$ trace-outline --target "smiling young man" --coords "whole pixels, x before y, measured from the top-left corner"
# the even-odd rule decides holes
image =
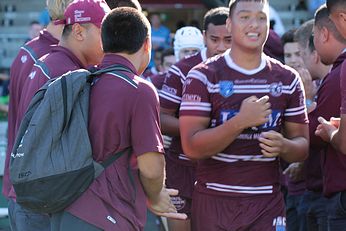
[[[203,25],[204,43],[207,49],[202,49],[199,53],[190,57],[181,60],[170,68],[166,76],[160,95],[162,129],[163,133],[173,137],[172,144],[169,148],[166,154],[166,166],[167,176],[166,183],[168,187],[173,187],[179,190],[179,195],[172,199],[176,203],[179,212],[187,213],[191,217],[192,192],[194,187],[195,177],[195,167],[196,163],[187,158],[182,149],[179,132],[179,109],[182,97],[183,86],[187,73],[196,65],[215,55],[225,52],[231,45],[231,35],[226,26],[226,22],[229,12],[228,8],[224,7],[220,7],[209,10],[205,15]],[[168,224],[171,231],[177,230],[182,231],[190,230],[190,220],[179,221],[170,219]],[[187,39],[185,35],[181,40]],[[185,43],[191,43],[190,40]]]
[[[198,65],[190,71],[185,82],[179,119],[181,139],[185,154],[190,158],[199,159],[196,174],[197,182],[194,190],[192,210],[192,228],[199,231],[210,230],[286,230],[284,201],[280,190],[279,157],[288,162],[302,161],[306,158],[308,150],[308,126],[303,88],[298,72],[263,54],[263,46],[268,36],[269,24],[269,6],[267,0],[231,0],[227,27],[232,36],[232,48],[223,54]]]

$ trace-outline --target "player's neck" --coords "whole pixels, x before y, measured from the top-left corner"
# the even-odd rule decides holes
[[[238,47],[234,47],[232,46],[230,53],[230,55],[234,63],[238,65],[238,66],[247,70],[251,70],[255,69],[259,67],[261,63],[262,51],[254,52],[254,50],[247,50],[241,49]]]
[[[61,37],[63,30],[64,26],[62,25],[54,25],[53,21],[52,23],[51,21],[47,26],[47,30],[55,39],[60,40],[61,38]]]

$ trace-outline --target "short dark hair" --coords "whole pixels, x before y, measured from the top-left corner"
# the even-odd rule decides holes
[[[165,57],[168,56],[174,56],[174,49],[172,48],[168,48],[164,50],[163,51],[161,55],[161,64],[163,64],[164,60]]]
[[[336,9],[341,7],[342,8],[345,10],[346,10],[346,1],[344,0],[327,0],[326,3],[327,8],[329,13]]]
[[[294,28],[292,29],[291,29],[287,31],[283,34],[281,38],[282,44],[283,45],[285,45],[287,43],[293,43],[295,42],[294,37],[294,33],[295,35],[296,29]]]
[[[314,19],[311,19],[302,24],[295,32],[294,35],[294,41],[298,42],[302,47],[308,47],[311,52],[315,50],[315,46],[314,46],[312,33],[314,24]],[[311,42],[312,40],[312,44]]]
[[[128,7],[114,8],[104,19],[102,23],[101,31],[101,35],[104,53],[116,53],[123,52],[129,54],[133,54],[137,52],[142,46],[146,39],[149,35],[150,31],[150,24],[144,14],[137,10],[133,8]]]
[[[217,26],[221,25],[225,25],[226,23],[227,17],[228,19],[229,9],[226,7],[217,7],[219,8],[214,8],[210,10],[205,14],[203,22],[203,30],[206,31],[208,30],[209,23]]]
[[[268,0],[230,0],[229,5],[229,16],[231,16],[236,6],[239,2],[262,2],[260,3],[268,4]]]
[[[329,17],[329,12],[327,8],[326,4],[322,4],[316,11],[315,16],[315,26],[319,28],[320,28],[324,27],[328,29],[337,41],[341,42],[342,43],[346,43],[346,41],[341,34],[340,34],[332,20]]]
[[[34,25],[41,24],[36,20],[32,20],[34,21],[31,21],[29,25],[31,26]]]
[[[140,11],[142,11],[142,9],[140,3],[139,4],[138,0],[106,0],[106,2],[110,8],[111,9],[117,8],[120,7],[131,7],[136,9]]]

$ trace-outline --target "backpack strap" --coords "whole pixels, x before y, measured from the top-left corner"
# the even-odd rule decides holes
[[[126,75],[120,72],[125,72],[134,74],[135,75],[137,74],[132,71],[132,70],[125,66],[120,64],[116,64],[106,68],[97,70],[96,71],[91,69],[89,70],[91,73],[89,81],[93,82],[92,81],[95,76],[105,73],[110,73],[117,77],[121,78],[129,82],[130,82],[130,84],[136,87],[137,87],[137,84],[130,78]]]
[[[104,161],[101,163],[100,164],[105,168],[107,168],[109,166],[119,158],[125,154],[126,153],[131,154],[132,149],[133,148],[129,147],[125,149],[112,155]]]
[[[112,155],[104,161],[101,163],[99,163],[104,169],[108,167],[109,166],[126,153],[128,154],[129,160],[131,155],[132,149],[132,147],[129,147],[125,149]],[[127,169],[127,170],[130,181],[131,184],[134,189],[133,200],[135,200],[137,192],[137,189],[135,183],[134,177],[129,163]]]

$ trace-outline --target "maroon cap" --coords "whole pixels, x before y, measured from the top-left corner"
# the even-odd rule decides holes
[[[104,17],[107,13],[111,11],[107,3],[103,0],[75,0],[69,4],[65,10],[64,14],[65,20],[58,20],[54,21],[54,25],[63,24],[68,25],[72,25],[76,23],[83,24],[87,23],[91,23],[95,25],[100,28],[101,27],[101,23]]]

